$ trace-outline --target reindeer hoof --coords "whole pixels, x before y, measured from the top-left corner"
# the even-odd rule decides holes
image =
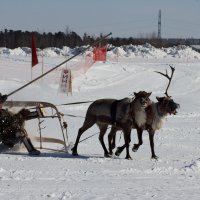
[[[138,145],[136,144],[135,143],[132,149],[133,152],[137,152],[138,148]]]
[[[116,156],[120,156],[121,153],[120,148],[121,147],[118,147],[115,153]]]
[[[107,153],[103,155],[105,156],[103,157],[109,158],[113,156],[108,153]]]
[[[78,156],[77,150],[74,149],[74,146],[71,150],[72,152],[73,157],[74,156]]]
[[[139,145],[138,144],[134,144],[132,150],[134,152],[135,152],[139,149]]]
[[[126,158],[124,159],[131,160],[132,160],[132,157],[130,156],[126,156]]]
[[[111,150],[108,154],[111,156],[113,156],[113,152]]]
[[[153,159],[158,160],[159,158],[159,157],[155,155],[150,158]]]
[[[78,153],[76,152],[72,152],[73,157],[74,156],[78,156]]]
[[[115,156],[119,157],[120,155],[120,153],[116,152],[115,151]]]

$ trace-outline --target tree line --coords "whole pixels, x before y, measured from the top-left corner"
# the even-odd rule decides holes
[[[35,41],[36,47],[42,49],[48,47],[55,47],[62,48],[63,46],[67,46],[73,48],[77,46],[87,45],[88,44],[95,40],[94,39],[86,34],[85,33],[82,39],[78,34],[74,33],[76,32],[70,31],[69,33],[59,32],[61,31],[54,33],[48,32],[50,33],[45,33],[34,32]],[[31,47],[31,38],[32,32],[26,31],[16,30],[18,31],[4,29],[6,30],[0,32],[0,46],[2,47],[6,47],[12,49],[19,47]]]
[[[98,38],[102,37],[101,33],[99,37],[91,36],[86,33],[81,38],[76,32],[67,30],[65,33],[60,31],[55,33],[50,33],[52,32],[46,33],[34,32],[35,38],[36,47],[42,49],[48,47],[54,47],[61,48],[65,46],[72,48],[79,46],[88,45],[92,44]],[[183,45],[200,44],[200,39],[193,39],[192,38],[186,39],[176,39],[178,38],[170,39],[159,39],[155,37],[145,38],[133,38],[131,37],[127,38],[123,38],[115,37],[117,38],[109,37],[106,42],[115,46],[120,46],[132,44],[133,45],[139,45],[149,43],[156,47],[165,47],[182,44]],[[32,32],[27,31],[15,30],[10,30],[4,29],[6,30],[0,31],[0,47],[6,47],[12,49],[19,47],[31,47],[31,36]],[[105,42],[100,45],[105,45]]]

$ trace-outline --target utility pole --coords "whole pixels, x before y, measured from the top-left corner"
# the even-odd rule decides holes
[[[161,39],[161,10],[159,10],[158,17],[158,39]]]

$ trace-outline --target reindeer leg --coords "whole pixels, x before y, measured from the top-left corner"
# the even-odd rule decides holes
[[[115,134],[114,134],[112,139],[111,142],[111,147],[113,150],[116,146],[116,132],[115,130]]]
[[[126,147],[126,157],[124,158],[132,160],[130,159],[132,159],[129,153],[129,144],[131,140],[130,138],[131,134],[131,130],[129,131],[125,131],[127,132],[123,131],[124,135],[125,144],[123,146],[117,147],[117,149],[115,153],[116,156],[119,156]]]
[[[151,158],[153,159],[157,159],[159,158],[155,155],[154,148],[154,137],[155,131],[151,130],[149,132],[149,136],[151,151],[152,155]]]
[[[71,149],[72,151],[72,155],[74,156],[78,156],[77,149],[79,141],[81,136],[84,132],[95,124],[95,123],[94,121],[86,120],[85,121],[82,127],[79,129],[75,144],[73,148]]]
[[[108,136],[109,150],[109,154],[112,155],[113,154],[112,150],[115,148],[115,144],[116,132],[117,131],[116,127],[112,126],[111,130]]]
[[[99,139],[100,142],[104,150],[104,156],[106,157],[110,157],[110,154],[109,154],[104,142],[104,139],[103,139],[106,132],[108,126],[106,125],[99,125],[100,130]]]
[[[120,155],[125,148],[127,146],[124,144],[123,146],[119,147],[117,147],[117,149],[115,153],[116,156],[120,156]]]
[[[139,144],[134,144],[133,148],[132,149],[133,152],[136,152],[143,143],[142,135],[143,131],[142,129],[137,129],[138,143]]]
[[[131,134],[131,129],[129,130],[124,131],[124,136],[126,151],[126,155],[125,159],[131,160],[132,159],[129,152],[129,144],[131,140],[130,138]]]
[[[115,153],[116,156],[120,156],[120,155],[126,147],[126,144],[123,145],[119,147],[117,147],[117,149]],[[130,137],[129,135],[129,137],[129,144],[131,140]]]

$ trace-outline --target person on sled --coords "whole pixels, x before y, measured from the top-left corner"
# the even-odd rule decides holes
[[[24,127],[25,121],[29,116],[31,113],[28,109],[23,109],[17,113],[13,113],[7,110],[2,108],[3,105],[7,99],[7,95],[2,95],[0,92],[0,145],[2,145],[9,148],[13,148],[17,143],[22,142],[28,151],[30,156],[31,155],[39,155],[40,153],[41,152],[36,149],[35,149],[29,137],[28,136],[26,131]]]

